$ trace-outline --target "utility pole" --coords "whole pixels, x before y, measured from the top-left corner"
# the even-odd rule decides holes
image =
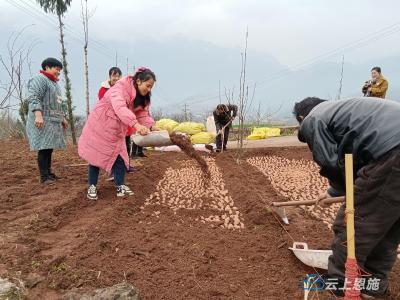
[[[118,53],[116,50],[115,57],[115,66],[118,67]]]
[[[130,74],[129,73],[129,59],[127,56],[126,61],[126,75]]]
[[[185,102],[183,111],[184,115],[184,119],[186,122],[190,120],[188,120],[189,115],[189,111],[188,106]]]
[[[342,58],[341,71],[341,75],[339,83],[339,88],[337,98],[338,101],[341,97],[342,87],[343,82],[344,68],[344,54]]]
[[[261,120],[261,102],[258,103],[258,108],[256,114],[256,120],[257,126],[260,126]]]

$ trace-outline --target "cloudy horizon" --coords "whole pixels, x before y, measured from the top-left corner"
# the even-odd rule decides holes
[[[112,6],[108,0],[89,1],[88,5],[93,14],[89,21],[89,63],[91,100],[92,106],[96,101],[95,96],[100,83],[106,77],[108,68],[114,65],[117,53],[119,65],[125,74],[127,62],[130,73],[133,66],[150,65],[159,76],[153,99],[154,107],[158,106],[171,111],[179,109],[178,104],[207,101],[210,107],[218,100],[218,84],[230,88],[238,82],[240,67],[240,54],[243,50],[246,27],[249,31],[248,48],[249,61],[248,79],[250,84],[257,83],[258,101],[263,103],[266,92],[274,99],[269,100],[272,108],[282,102],[313,91],[302,87],[293,86],[306,72],[307,77],[324,87],[322,96],[335,98],[336,82],[339,75],[341,58],[345,56],[346,69],[343,96],[355,96],[363,80],[368,78],[370,66],[382,65],[384,72],[390,75],[390,89],[399,90],[398,70],[391,62],[397,59],[400,48],[399,38],[400,28],[397,15],[400,3],[390,0],[384,4],[373,1],[288,1],[238,1],[234,0],[206,1],[136,1],[120,0]],[[34,0],[5,0],[0,3],[2,14],[0,34],[4,42],[11,33],[31,24],[35,24],[27,29],[23,35],[27,38],[37,38],[42,42],[35,47],[32,59],[37,66],[45,56],[59,56],[58,30],[55,17],[44,13]],[[82,25],[80,19],[80,1],[75,0],[65,16],[67,48],[75,99],[83,98],[83,76]],[[329,82],[319,82],[321,75],[318,70],[325,70]],[[77,100],[77,113],[82,114],[84,106],[82,101]],[[285,85],[292,86],[293,92],[283,91]],[[5,43],[1,43],[0,50],[4,50]],[[193,104],[194,110],[200,109]],[[358,70],[349,73],[353,68]]]

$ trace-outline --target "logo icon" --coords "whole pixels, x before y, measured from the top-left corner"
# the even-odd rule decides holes
[[[315,291],[324,290],[325,288],[325,283],[322,277],[318,274],[307,274],[301,281],[302,288],[305,290],[311,291]]]

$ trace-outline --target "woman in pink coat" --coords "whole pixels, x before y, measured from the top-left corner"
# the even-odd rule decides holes
[[[153,127],[155,123],[150,114],[150,103],[151,91],[156,80],[156,75],[149,69],[140,67],[134,76],[129,76],[121,78],[104,96],[103,101],[99,101],[91,113],[84,127],[78,143],[78,152],[80,157],[89,163],[89,169],[88,176],[89,186],[87,195],[88,199],[94,200],[98,199],[96,186],[98,181],[99,169],[103,169],[114,174],[114,180],[117,187],[117,196],[120,197],[133,195],[132,190],[126,186],[124,181],[126,170],[129,166],[129,159],[125,142],[125,137],[128,126],[132,126],[139,134],[146,135],[151,130],[158,130]]]

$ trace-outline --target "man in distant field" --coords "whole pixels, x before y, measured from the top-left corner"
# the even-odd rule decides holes
[[[364,298],[388,294],[388,278],[397,257],[397,250],[400,240],[400,104],[393,101],[378,101],[374,99],[361,97],[347,100],[335,101],[328,101],[317,98],[307,98],[300,102],[295,104],[293,113],[300,124],[298,137],[301,142],[306,142],[313,154],[313,159],[320,167],[320,174],[328,179],[330,186],[326,193],[320,196],[320,199],[345,195],[345,175],[344,156],[348,153],[353,155],[355,175],[355,244],[357,261],[361,269],[371,276],[365,278],[376,280],[380,285],[373,287],[365,286],[361,291]],[[334,279],[343,286],[345,279],[345,263],[347,255],[346,240],[345,205],[342,205],[333,224],[334,238],[332,245],[333,254],[329,259],[327,279]],[[339,295],[343,291],[336,291]]]
[[[238,109],[236,105],[229,104],[227,105],[223,104],[219,104],[214,111],[213,114],[217,132],[216,143],[216,152],[220,152],[222,148],[225,151],[227,148],[227,144],[229,137],[229,131],[233,121],[237,115],[237,111]]]
[[[380,67],[374,67],[371,71],[371,75],[372,79],[365,82],[364,86],[362,87],[362,91],[364,95],[364,96],[371,97],[381,98],[384,99],[386,95],[386,93],[388,89],[388,82],[382,74],[381,69]]]

